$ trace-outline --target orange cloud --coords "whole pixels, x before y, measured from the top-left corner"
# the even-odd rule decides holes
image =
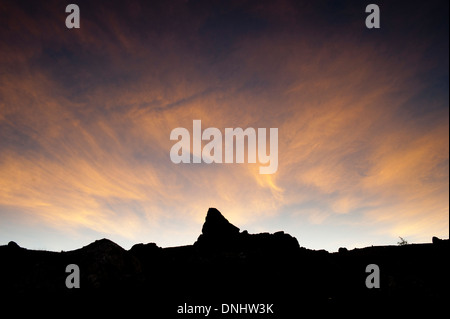
[[[280,226],[301,215],[312,225],[326,225],[336,220],[386,236],[410,236],[424,242],[431,234],[448,237],[448,109],[442,108],[445,96],[416,101],[418,94],[430,89],[421,76],[436,67],[430,62],[424,63],[428,48],[426,42],[403,48],[381,47],[377,42],[316,28],[308,34],[302,23],[313,23],[308,16],[297,26],[294,3],[286,2],[272,10],[261,8],[252,13],[277,27],[267,31],[232,34],[233,42],[218,49],[208,31],[208,14],[191,12],[176,25],[155,15],[146,32],[139,32],[124,22],[128,16],[143,19],[146,8],[124,6],[124,16],[105,8],[86,19],[80,32],[70,34],[58,27],[61,19],[57,9],[47,8],[49,15],[45,23],[13,5],[7,6],[11,22],[11,31],[2,30],[2,38],[10,42],[0,54],[5,71],[0,76],[0,130],[2,146],[0,150],[0,216],[11,206],[21,212],[8,223],[32,221],[82,237],[85,230],[115,235],[133,241],[155,241],[164,245],[182,244],[196,239],[208,207],[218,207],[233,223],[260,227],[264,222],[279,221]],[[193,119],[201,119],[203,127],[279,128],[279,169],[275,175],[260,175],[255,164],[174,165],[169,159],[171,129],[178,127],[191,128]],[[163,25],[153,29],[153,23]]]

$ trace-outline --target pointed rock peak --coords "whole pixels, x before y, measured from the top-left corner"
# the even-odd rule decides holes
[[[202,230],[203,235],[208,236],[214,237],[221,236],[221,237],[226,236],[231,236],[239,234],[239,228],[230,223],[216,208],[209,208]]]
[[[90,244],[80,249],[88,250],[88,251],[92,250],[99,251],[113,251],[111,250],[118,251],[125,251],[122,247],[110,240],[105,238],[99,240],[97,240]]]
[[[11,249],[19,249],[21,248],[16,242],[12,241],[11,240],[8,244],[8,247]]]

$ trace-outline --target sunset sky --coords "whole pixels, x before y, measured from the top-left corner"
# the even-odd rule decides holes
[[[284,231],[296,237],[302,247],[335,251],[340,247],[354,248],[375,245],[395,245],[401,236],[411,243],[431,242],[431,236],[449,238],[449,1],[80,1],[0,1],[0,246],[15,240],[21,247],[59,251],[75,249],[105,237],[128,249],[135,243],[154,242],[163,247],[191,244],[198,238],[208,207],[217,207],[231,223],[250,233]],[[271,175],[259,175],[259,164],[175,164],[170,160],[171,130],[181,126],[192,132],[192,122],[201,119],[203,128],[278,128],[278,171]],[[81,29],[66,29],[65,6],[76,2],[81,12]],[[365,6],[376,2],[381,10],[381,29],[367,29]]]

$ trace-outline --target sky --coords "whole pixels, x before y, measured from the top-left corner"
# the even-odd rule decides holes
[[[0,1],[0,246],[14,240],[22,247],[57,251],[75,249],[105,237],[128,249],[134,244],[153,242],[162,247],[192,244],[198,238],[209,206],[219,209],[232,224],[251,233],[284,231],[296,237],[302,247],[335,251],[340,247],[354,248],[375,245],[396,245],[400,236],[410,243],[431,242],[431,237],[449,238],[449,1],[81,1]],[[273,174],[259,174],[259,163],[174,164],[170,159],[171,131],[180,126],[192,132],[194,120],[201,120],[202,128],[278,128],[278,170]],[[367,29],[365,7],[372,2],[380,7],[380,29]],[[80,28],[66,29],[67,4],[76,3],[80,9]]]

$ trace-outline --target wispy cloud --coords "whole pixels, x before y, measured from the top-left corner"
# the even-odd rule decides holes
[[[0,151],[0,228],[22,233],[44,226],[65,233],[66,238],[82,238],[92,233],[113,236],[126,242],[154,241],[162,245],[184,244],[195,240],[208,207],[218,207],[235,224],[260,228],[271,222],[287,229],[299,215],[312,226],[328,227],[337,221],[355,229],[364,228],[389,240],[399,235],[427,242],[432,235],[448,236],[448,53],[430,53],[444,37],[410,36],[420,25],[399,38],[396,30],[374,35],[359,27],[355,7],[342,8],[348,22],[333,20],[335,31],[319,23],[316,5],[306,5],[299,9],[294,2],[286,1],[279,5],[243,6],[231,4],[222,12],[211,4],[202,9],[185,4],[155,7],[136,2],[103,8],[84,2],[82,28],[75,32],[64,29],[59,7],[47,3],[33,14],[22,6],[8,2],[1,11],[9,25],[1,30],[0,117],[1,146]],[[169,159],[171,130],[179,126],[191,130],[193,119],[201,119],[203,128],[250,127],[277,127],[279,131],[279,169],[275,175],[259,175],[257,164],[173,164]],[[355,242],[366,242],[367,238],[354,238]],[[48,247],[60,249],[57,242]]]

